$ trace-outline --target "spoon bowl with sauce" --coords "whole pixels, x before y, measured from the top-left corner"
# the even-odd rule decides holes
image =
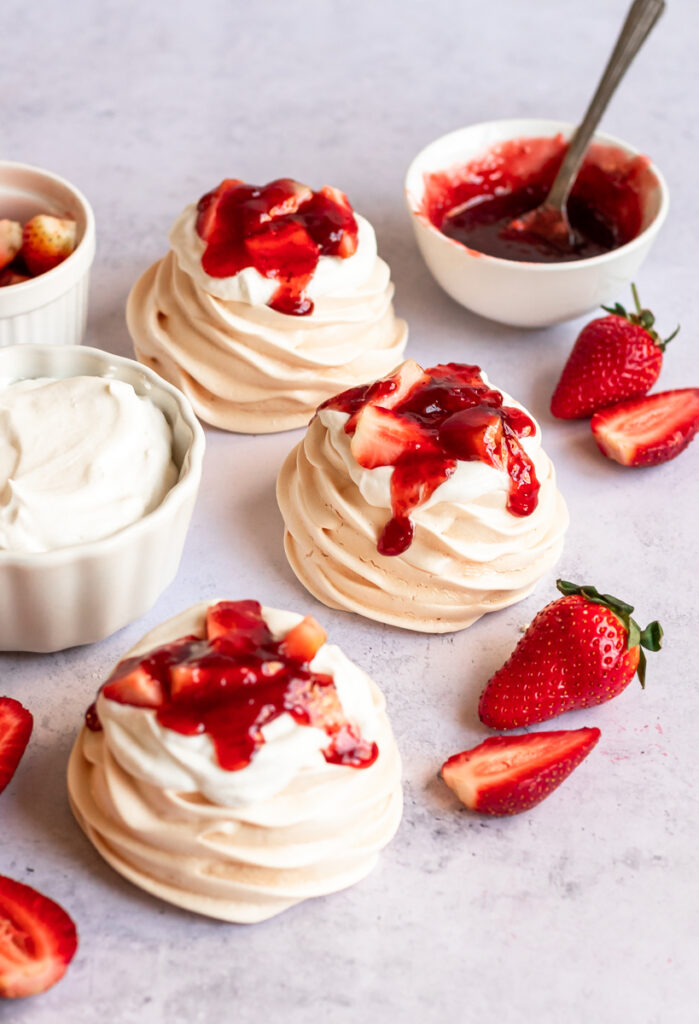
[[[419,247],[431,273],[448,294],[465,307],[490,319],[520,327],[540,327],[580,316],[615,298],[635,276],[668,212],[668,190],[660,171],[631,145],[604,134],[595,134],[567,201],[568,216],[577,241],[571,248],[568,239],[559,247],[537,233],[507,229],[511,222],[546,199],[563,160],[576,125],[561,121],[538,119],[515,119],[478,124],[450,133],[429,145],[413,160],[405,179],[405,195]]]

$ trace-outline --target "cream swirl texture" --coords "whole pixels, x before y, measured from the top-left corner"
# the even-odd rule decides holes
[[[307,290],[315,305],[309,316],[288,316],[264,305],[277,286],[250,267],[229,278],[211,278],[201,267],[202,242],[194,229],[193,212],[188,207],[171,230],[172,251],[143,274],[133,288],[127,304],[127,321],[138,359],[185,392],[201,419],[225,430],[251,433],[275,432],[307,425],[317,405],[333,394],[387,373],[399,363],[408,337],[406,323],[395,317],[392,301],[394,290],[387,264],[377,256],[375,235],[369,222],[358,216],[358,249],[350,258],[321,257]]]
[[[326,762],[321,752],[328,739],[323,730],[296,724],[287,713],[263,728],[265,741],[245,768],[227,773],[216,762],[214,748],[207,736],[183,736],[158,725],[152,710],[121,705],[100,695],[97,707],[103,731],[82,730],[73,749],[68,770],[69,795],[76,818],[99,851],[113,867],[136,884],[165,900],[209,916],[245,923],[265,919],[303,899],[336,891],[361,879],[374,867],[380,849],[388,843],[399,825],[402,805],[399,756],[385,710],[384,698],[374,683],[335,646],[324,644],[313,659],[313,670],[332,673],[344,713],[361,728],[362,736],[376,741],[380,755],[369,768],[359,769]],[[126,657],[136,656],[185,634],[204,635],[205,602],[179,615],[145,637]],[[263,608],[263,615],[276,638],[281,639],[302,616]]]
[[[285,523],[285,548],[290,565],[307,590],[328,606],[348,610],[379,621],[419,631],[440,633],[466,628],[484,614],[523,599],[559,558],[568,521],[566,506],[557,489],[553,465],[541,447],[539,429],[521,441],[541,484],[536,509],[528,516],[514,516],[507,508],[509,478],[506,472],[476,461],[459,461],[455,473],[435,490],[427,502],[410,513],[415,529],[413,541],[402,554],[388,557],[377,552],[377,541],[391,514],[391,465],[367,470],[355,461],[345,429],[347,414],[337,410],[321,409],[303,439],[287,458],[278,477],[277,498]],[[523,408],[504,393],[503,404]]]
[[[39,379],[15,381],[0,389],[0,549],[16,552],[41,552],[105,538],[135,522],[159,505],[178,478],[172,457],[172,432],[162,412],[146,397],[137,395],[130,383],[98,377],[82,376],[57,380]]]

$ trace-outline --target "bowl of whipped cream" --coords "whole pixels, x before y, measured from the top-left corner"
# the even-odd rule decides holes
[[[144,614],[174,577],[178,567],[199,486],[205,444],[203,432],[185,395],[133,360],[88,347],[19,345],[0,349],[0,608],[0,650],[53,651],[100,640]]]

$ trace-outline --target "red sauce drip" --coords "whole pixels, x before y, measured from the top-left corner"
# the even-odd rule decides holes
[[[284,314],[302,316],[312,313],[313,303],[305,293],[321,256],[348,257],[356,251],[358,229],[352,208],[344,194],[327,186],[317,192],[291,179],[278,179],[264,186],[251,185],[235,180],[226,180],[216,189],[202,197],[198,204],[197,232],[207,244],[202,257],[203,270],[212,277],[230,277],[247,267],[253,267],[263,276],[278,282],[278,288],[269,303],[270,307]]]
[[[356,727],[345,718],[332,675],[314,672],[290,632],[288,641],[275,642],[263,618],[258,601],[220,602],[207,611],[207,640],[191,635],[154,649],[144,656],[121,661],[102,687],[103,695],[120,703],[155,708],[157,720],[164,726],[183,735],[209,734],[214,745],[219,766],[232,772],[248,766],[256,750],[264,743],[262,727],[288,712],[298,724],[325,729],[330,741],[323,753],[327,762],[359,768],[369,767],[378,757],[378,746],[361,738]],[[87,728],[101,729],[93,704],[86,717]]]
[[[522,262],[565,262],[589,258],[612,250],[632,240],[643,228],[645,195],[657,183],[646,157],[630,157],[617,147],[595,143],[590,147],[568,202],[569,220],[578,237],[576,244],[566,251],[535,234],[508,229],[510,221],[535,208],[544,200],[559,168],[567,147],[562,135],[551,138],[517,139],[498,144],[481,157],[463,166],[425,176],[424,214],[442,233],[479,253]]]
[[[503,405],[502,394],[486,385],[477,366],[450,363],[426,369],[412,385],[400,379],[408,363],[394,376],[371,385],[351,389],[321,405],[350,414],[344,430],[354,438],[352,451],[358,462],[367,468],[389,465],[395,466],[391,479],[392,516],[379,538],[378,551],[385,555],[399,555],[408,548],[413,538],[412,512],[427,501],[437,487],[452,475],[459,461],[480,461],[507,472],[510,478],[507,508],[515,516],[529,516],[537,506],[539,485],[533,464],[520,444],[520,438],[534,435],[536,427],[531,418],[519,409]],[[368,425],[361,412],[369,407],[379,411]],[[390,398],[407,387],[406,395],[393,405]],[[415,363],[412,373],[421,372]]]

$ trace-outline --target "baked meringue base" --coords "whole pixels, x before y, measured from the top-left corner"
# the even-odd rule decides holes
[[[392,303],[394,289],[387,264],[377,257],[368,281],[348,295],[319,297],[310,317],[287,316],[267,307],[218,298],[206,292],[179,264],[172,251],[142,274],[130,293],[125,314],[137,358],[185,393],[201,420],[227,431],[247,433],[274,433],[306,426],[319,404],[339,392],[390,372],[400,362],[407,339],[407,325],[395,316]]]

